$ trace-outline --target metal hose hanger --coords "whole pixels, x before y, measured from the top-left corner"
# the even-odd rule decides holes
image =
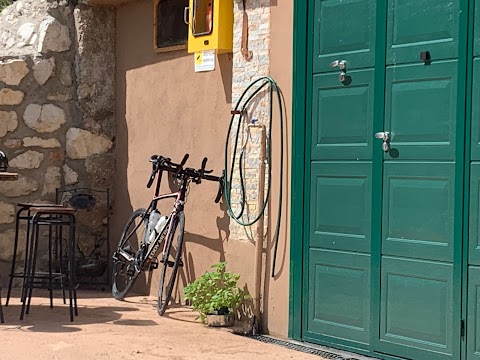
[[[263,76],[251,83],[244,91],[237,102],[233,111],[228,130],[225,147],[224,192],[229,216],[242,226],[250,226],[256,223],[264,214],[270,198],[272,173],[271,150],[271,139],[273,119],[273,98],[275,92],[278,103],[280,126],[280,175],[278,201],[277,219],[274,236],[274,254],[272,268],[272,277],[274,277],[282,212],[283,190],[283,169],[284,127],[283,104],[281,93],[277,84],[270,76]],[[263,200],[263,204],[252,220],[243,221],[242,219],[247,202],[246,193],[246,186],[243,167],[244,145],[239,146],[239,141],[241,124],[247,109],[256,95],[268,88],[269,92],[269,117],[268,126],[266,134],[266,161],[268,164],[268,180],[266,193]],[[240,182],[240,193],[241,197],[240,210],[237,214],[232,207],[231,197],[232,189],[232,182],[235,171],[238,171]],[[232,161],[229,167],[229,160],[230,136],[233,140]],[[235,160],[239,151],[239,147],[241,147],[239,158],[239,162],[238,169],[235,168]],[[236,130],[234,136],[231,135],[236,124]],[[252,88],[252,92],[247,98],[247,95]]]

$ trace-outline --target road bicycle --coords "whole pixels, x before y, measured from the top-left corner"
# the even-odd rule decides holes
[[[207,157],[202,160],[201,169],[183,168],[190,155],[186,154],[180,164],[173,163],[170,158],[156,155],[151,156],[152,172],[146,188],[151,187],[157,177],[157,181],[154,195],[147,209],[142,208],[135,210],[127,222],[121,236],[117,249],[113,254],[113,272],[112,293],[113,297],[119,300],[123,300],[142,271],[153,270],[161,266],[162,268],[158,293],[158,313],[163,316],[169,304],[177,275],[178,268],[183,266],[182,258],[182,249],[184,241],[184,232],[185,222],[184,207],[190,183],[200,184],[204,180],[215,181],[219,182],[219,189],[215,201],[219,202],[223,193],[223,177],[208,175],[214,170],[206,171]],[[168,194],[159,195],[162,175],[164,171],[171,173],[178,182],[179,190]],[[157,207],[159,201],[171,198],[175,198],[172,210],[168,217],[152,222],[153,214],[159,214]],[[175,244],[175,235],[177,240]]]

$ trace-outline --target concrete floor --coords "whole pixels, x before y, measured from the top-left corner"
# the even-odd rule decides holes
[[[60,359],[64,360],[121,359],[170,359],[174,360],[187,359],[298,359],[323,360],[320,356],[311,355],[236,335],[225,330],[206,327],[195,320],[196,314],[187,308],[170,308],[163,317],[159,317],[156,310],[156,299],[152,297],[133,296],[122,302],[114,300],[109,293],[79,291],[79,315],[72,324],[69,320],[68,308],[58,297],[54,303],[54,309],[49,309],[47,293],[34,293],[30,313],[23,322],[19,322],[20,304],[18,293],[12,298],[8,307],[3,307],[7,323],[0,325],[0,360]],[[5,289],[1,294],[5,296]]]

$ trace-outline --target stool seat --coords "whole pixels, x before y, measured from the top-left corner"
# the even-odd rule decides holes
[[[30,210],[31,212],[45,214],[54,214],[65,215],[72,214],[76,212],[76,209],[67,207],[60,206],[62,207],[31,207]]]
[[[44,204],[40,203],[18,203],[17,206],[23,209],[28,209],[34,207],[63,207],[63,205],[57,204],[47,204],[49,203]]]

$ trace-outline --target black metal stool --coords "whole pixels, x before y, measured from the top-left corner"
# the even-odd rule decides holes
[[[14,278],[22,278],[25,282],[25,272],[27,264],[29,244],[30,234],[30,222],[32,218],[31,211],[30,209],[34,207],[62,207],[62,205],[54,204],[46,204],[24,203],[17,204],[18,210],[16,215],[15,232],[13,255],[10,274],[9,282],[6,299],[5,306],[8,306],[10,298],[13,285]],[[16,262],[18,249],[19,237],[20,220],[26,221],[25,255],[24,263],[24,267],[22,272],[16,272]],[[23,288],[23,283],[22,286],[22,294],[21,298],[23,302],[24,297]],[[65,304],[65,295],[63,292],[64,302]],[[60,245],[60,250],[61,252],[61,243]]]
[[[20,320],[23,320],[24,315],[29,313],[33,288],[46,288],[50,290],[50,307],[53,307],[53,298],[52,293],[54,288],[68,289],[69,293],[70,321],[74,321],[74,314],[78,315],[76,290],[75,259],[75,209],[64,207],[31,207],[29,210],[32,215],[30,222],[31,230],[29,241],[28,257],[26,257],[26,263],[24,281],[22,292],[22,306]],[[67,271],[53,272],[52,242],[52,237],[49,235],[49,241],[48,272],[42,273],[36,271],[37,256],[41,225],[49,226],[49,230],[53,227],[61,233],[63,227],[69,226],[69,233],[67,241]],[[60,264],[63,264],[63,253],[60,253]],[[55,279],[60,279],[60,285],[54,284]],[[48,281],[45,286],[44,280]],[[54,237],[61,238],[61,235]]]

